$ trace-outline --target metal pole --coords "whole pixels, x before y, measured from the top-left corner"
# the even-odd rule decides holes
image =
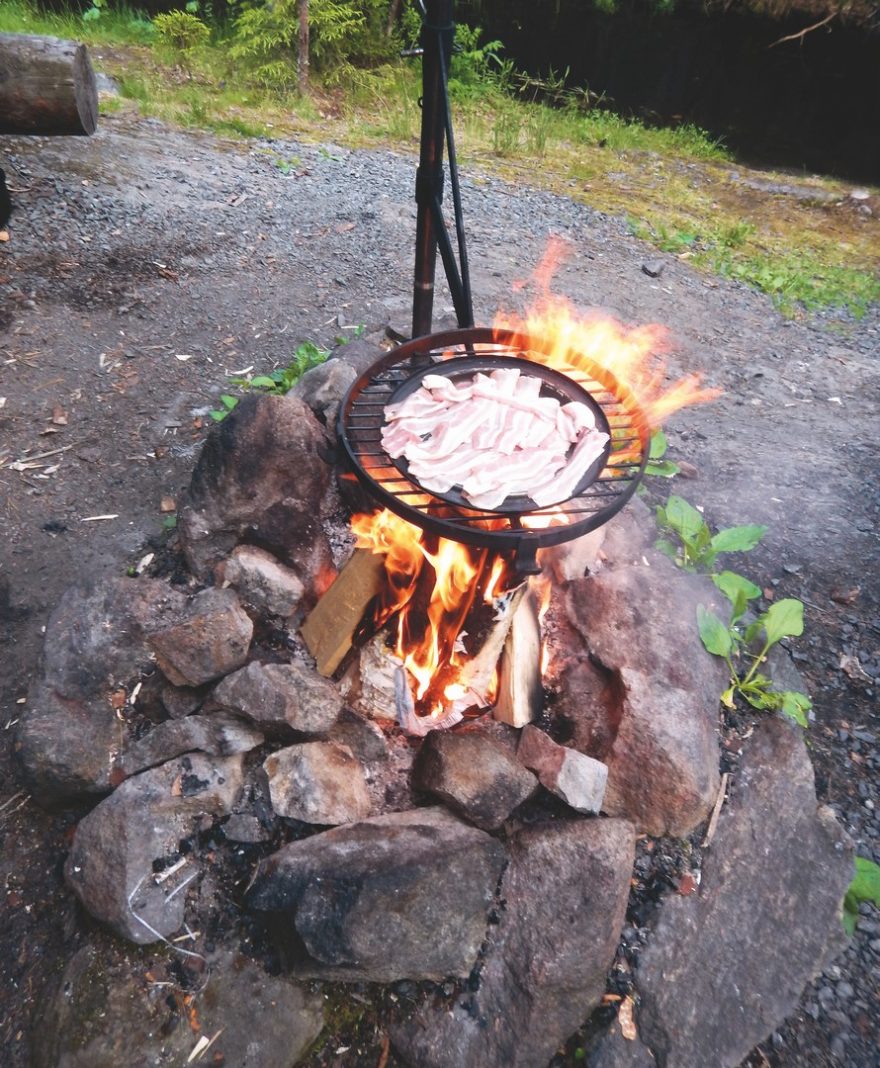
[[[437,229],[431,205],[435,198],[442,201],[445,134],[445,113],[441,64],[440,33],[445,41],[442,53],[446,58],[447,70],[454,36],[453,0],[427,0],[421,36],[422,52],[422,110],[420,159],[416,180],[417,213],[412,334],[414,338],[431,334],[437,249]]]

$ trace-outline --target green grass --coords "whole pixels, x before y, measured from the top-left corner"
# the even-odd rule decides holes
[[[606,111],[592,93],[567,89],[560,77],[550,75],[540,84],[515,75],[510,66],[483,64],[477,74],[457,57],[450,82],[458,154],[463,171],[479,179],[481,170],[571,196],[602,212],[627,219],[632,233],[666,254],[684,259],[703,271],[739,280],[769,295],[784,314],[797,315],[830,305],[858,316],[880,297],[880,220],[840,210],[833,202],[776,196],[749,187],[734,177],[730,155],[719,141],[693,125],[658,128]],[[345,63],[335,81],[304,100],[289,91],[267,89],[239,63],[229,61],[229,29],[214,29],[212,44],[177,54],[158,39],[151,24],[128,8],[115,7],[86,22],[80,16],[39,13],[25,0],[0,0],[0,31],[53,34],[104,46],[101,64],[115,79],[126,102],[102,100],[103,115],[131,107],[167,122],[247,139],[272,135],[322,142],[329,139],[353,147],[393,146],[415,151],[421,126],[419,63],[405,60],[362,70]],[[811,179],[807,185],[836,193],[845,204],[846,186],[829,180]],[[539,91],[554,98],[555,107],[527,100]],[[783,180],[790,185],[799,181],[787,174]]]
[[[98,19],[87,20],[77,13],[57,13],[42,11],[24,0],[3,0],[0,4],[0,32],[35,34],[71,38],[92,44],[112,44],[129,45],[148,44],[155,38],[155,32],[152,22],[142,14],[125,6],[118,5],[111,9],[102,10]]]

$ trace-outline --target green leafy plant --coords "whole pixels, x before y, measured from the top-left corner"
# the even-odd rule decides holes
[[[656,547],[670,557],[682,568],[689,571],[711,571],[718,554],[747,551],[755,547],[766,532],[767,527],[759,525],[745,525],[723,529],[714,534],[697,509],[677,495],[671,495],[665,506],[658,506],[656,512],[657,523],[661,531],[678,539],[678,544],[665,537],[656,542]]]
[[[770,649],[784,638],[800,636],[803,632],[803,603],[790,597],[776,602],[746,625],[744,618],[750,601],[760,596],[761,590],[747,579],[733,572],[726,571],[712,577],[716,585],[731,603],[732,613],[728,624],[703,606],[697,607],[697,619],[700,637],[705,648],[711,653],[724,659],[730,673],[730,684],[720,697],[727,708],[735,708],[735,696],[739,695],[757,710],[777,710],[804,728],[808,725],[807,714],[813,705],[808,696],[796,691],[777,691],[772,688],[772,680],[760,671]],[[742,672],[734,661],[749,661],[748,668]],[[758,652],[753,651],[759,641]]]
[[[645,470],[646,474],[658,477],[672,478],[681,471],[679,465],[671,461],[663,459],[668,449],[668,441],[662,429],[657,429],[652,435],[650,441],[648,463]]]
[[[310,341],[304,341],[296,348],[292,361],[285,367],[276,369],[268,374],[249,377],[230,377],[230,384],[246,391],[254,390],[266,393],[280,395],[286,394],[307,371],[323,363],[329,357],[329,351]],[[222,394],[220,398],[221,406],[208,414],[215,421],[222,421],[238,404],[239,398],[230,394]]]
[[[855,860],[856,873],[845,894],[843,905],[843,927],[850,938],[854,934],[859,912],[860,902],[870,902],[880,909],[880,866],[868,858],[857,856]]]
[[[714,583],[731,604],[730,618],[726,621],[701,605],[697,609],[697,622],[701,640],[707,651],[724,659],[728,667],[730,683],[720,697],[725,706],[733,709],[737,694],[755,709],[776,710],[804,727],[808,726],[807,714],[812,706],[809,696],[796,691],[773,690],[772,680],[760,670],[771,648],[784,638],[800,636],[804,629],[802,601],[788,598],[773,603],[764,613],[746,620],[750,602],[761,596],[761,589],[745,577],[729,570],[715,571],[714,566],[719,554],[747,551],[755,547],[768,529],[761,525],[745,525],[722,529],[713,534],[700,512],[681,497],[671,495],[665,506],[658,506],[656,513],[659,530],[677,539],[661,538],[655,545],[685,570],[709,572]]]
[[[240,399],[230,394],[221,394],[220,399],[221,407],[210,411],[209,415],[213,420],[218,422],[223,420],[235,407]]]

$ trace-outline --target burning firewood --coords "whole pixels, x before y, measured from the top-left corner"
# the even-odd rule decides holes
[[[498,695],[493,714],[496,719],[516,727],[521,727],[535,719],[542,709],[543,693],[541,675],[541,639],[538,604],[535,592],[531,590],[522,599],[512,618],[501,661]]]
[[[309,650],[315,658],[318,672],[327,677],[334,673],[352,647],[355,634],[370,603],[381,592],[385,574],[383,557],[364,549],[356,549],[331,586],[306,619],[301,629],[302,636]]]

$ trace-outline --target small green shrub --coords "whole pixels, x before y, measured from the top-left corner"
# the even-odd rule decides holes
[[[210,28],[192,13],[176,10],[155,16],[153,22],[160,42],[179,57],[186,58],[195,50],[207,44],[210,38]]]

